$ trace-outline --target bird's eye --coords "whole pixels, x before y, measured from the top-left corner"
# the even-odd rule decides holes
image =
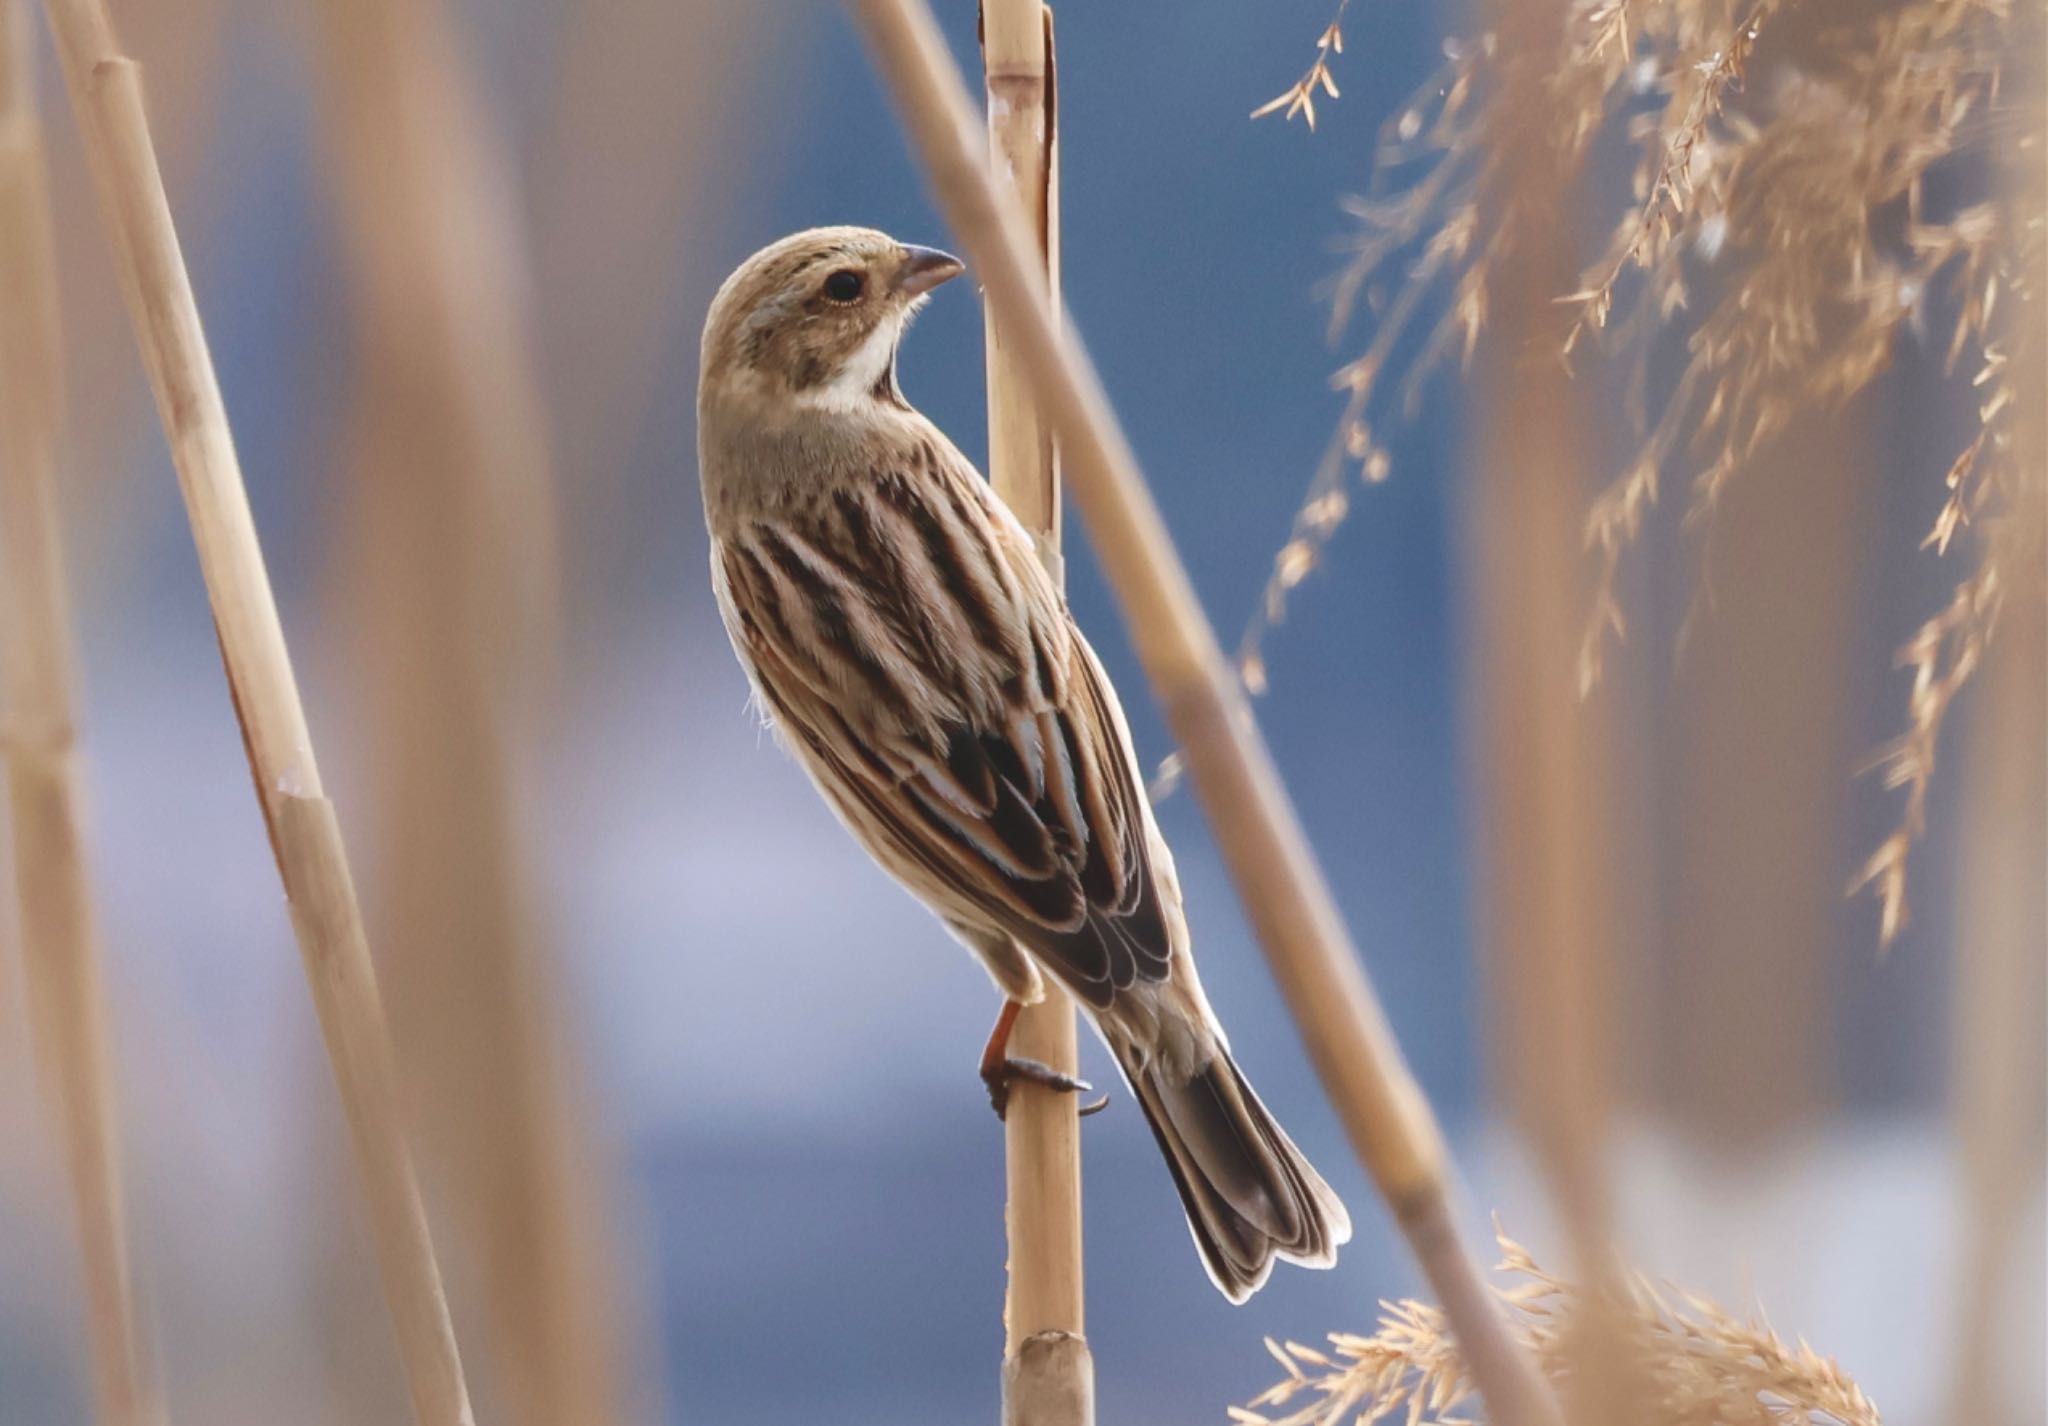
[[[841,303],[852,303],[861,297],[864,287],[864,279],[860,273],[850,268],[832,272],[825,281],[823,291],[830,300]]]

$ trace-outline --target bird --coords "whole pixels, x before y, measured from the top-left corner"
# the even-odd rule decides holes
[[[1070,994],[1106,1045],[1159,1144],[1209,1278],[1235,1304],[1266,1283],[1275,1259],[1328,1268],[1351,1231],[1344,1205],[1270,1114],[1240,1071],[1198,979],[1172,855],[1159,832],[1119,698],[1026,531],[958,447],[903,396],[897,377],[898,342],[934,289],[965,270],[958,258],[863,227],[801,231],[765,247],[735,268],[710,303],[703,332],[697,413],[699,471],[717,605],[760,714],[855,839],[980,961],[1005,1001],[980,1065],[999,1116],[1014,1077],[1079,1091],[1083,1082],[1007,1053],[1009,1025],[1054,982]]]

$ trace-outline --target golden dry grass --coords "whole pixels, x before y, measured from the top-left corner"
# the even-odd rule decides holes
[[[1772,1426],[1827,1422],[1847,1426],[1880,1426],[1879,1410],[1837,1365],[1801,1341],[1786,1342],[1759,1318],[1737,1316],[1705,1299],[1638,1277],[1626,1283],[1625,1312],[1606,1315],[1639,1370],[1631,1418],[1642,1426]],[[1328,1350],[1267,1339],[1267,1346],[1286,1374],[1244,1407],[1231,1407],[1231,1419],[1244,1426],[1358,1426],[1388,1418],[1405,1419],[1409,1426],[1460,1423],[1473,1395],[1462,1360],[1436,1309],[1406,1299],[1383,1304],[1379,1328],[1370,1335],[1331,1333]],[[1521,1337],[1568,1402],[1572,1398],[1575,1325],[1587,1319],[1581,1290],[1540,1267],[1523,1247],[1501,1235],[1502,1269],[1519,1280],[1497,1290]]]
[[[1300,113],[1311,130],[1316,122],[1314,99],[1318,89],[1332,99],[1341,95],[1331,70],[1332,59],[1343,51],[1342,22],[1350,0],[1340,0],[1335,13],[1316,41],[1316,56],[1301,78],[1285,91],[1253,110],[1250,116],[1255,119],[1276,112],[1284,111],[1284,117],[1291,119]]]
[[[1540,65],[1555,100],[1551,144],[1578,178],[1598,138],[1621,136],[1636,154],[1628,200],[1576,291],[1556,294],[1576,312],[1558,359],[1624,376],[1635,452],[1586,514],[1585,542],[1599,572],[1576,672],[1589,689],[1628,623],[1616,580],[1668,486],[1684,485],[1686,527],[1703,539],[1721,495],[1802,412],[1837,408],[1870,389],[1910,339],[1941,344],[1957,400],[1975,404],[1978,428],[1941,473],[1946,495],[1926,541],[1936,554],[1962,554],[1953,599],[1905,642],[1899,662],[1912,673],[1904,733],[1876,759],[1888,785],[1906,795],[1899,821],[1856,878],[1880,899],[1887,943],[1907,921],[1907,859],[1923,830],[1937,742],[1950,705],[1979,662],[2013,580],[2038,564],[2036,510],[2048,476],[2014,461],[2012,426],[2026,407],[2009,382],[2017,345],[2041,340],[2044,227],[2019,186],[1986,183],[1988,167],[2040,163],[2038,87],[2009,81],[2007,70],[2040,52],[2040,8],[1997,0],[1918,0],[1827,26],[1780,0],[1602,0],[1576,8],[1558,53],[1508,55],[1489,34],[1446,47],[1446,62],[1381,131],[1373,190],[1345,201],[1355,225],[1330,290],[1332,340],[1369,312],[1370,342],[1332,376],[1346,404],[1237,651],[1241,675],[1255,693],[1268,684],[1263,641],[1350,511],[1355,485],[1385,480],[1392,464],[1376,428],[1416,402],[1423,384],[1454,352],[1468,360],[1487,329],[1495,267],[1521,221],[1498,161],[1501,94],[1510,65]],[[1312,113],[1340,35],[1333,20],[1304,79],[1259,112]],[[1651,358],[1678,336],[1685,356],[1675,377],[1656,379]]]

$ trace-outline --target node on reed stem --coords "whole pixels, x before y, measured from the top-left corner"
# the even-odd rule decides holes
[[[1012,1426],[1089,1426],[1093,1421],[1093,1362],[1085,1339],[1084,1272],[1080,1187],[1080,1128],[1074,1096],[1023,1083],[1013,1090],[1005,1126],[1009,1279],[1005,1308],[1004,1420]],[[988,148],[1036,235],[1037,259],[1049,285],[1057,291],[1059,264],[1056,104],[1051,12],[1038,0],[984,0],[981,19],[986,81]],[[1039,416],[1007,330],[992,308],[987,314],[989,480],[1037,540],[1040,557],[1055,581],[1061,581],[1059,474],[1050,431]],[[1076,1015],[1070,998],[1050,983],[1044,1001],[1020,1012],[1011,1039],[1012,1052],[1071,1074],[1077,1071]]]

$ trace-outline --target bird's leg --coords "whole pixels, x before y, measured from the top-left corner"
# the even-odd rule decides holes
[[[1093,1088],[1090,1084],[1038,1060],[1009,1056],[1008,1046],[1017,1018],[1023,1007],[1019,1001],[1006,1000],[989,1037],[980,1060],[979,1073],[998,1119],[1005,1119],[1011,1082],[1022,1080],[1063,1092],[1084,1093]],[[1082,1114],[1093,1113],[1106,1106],[1106,1099],[1083,1108]]]

